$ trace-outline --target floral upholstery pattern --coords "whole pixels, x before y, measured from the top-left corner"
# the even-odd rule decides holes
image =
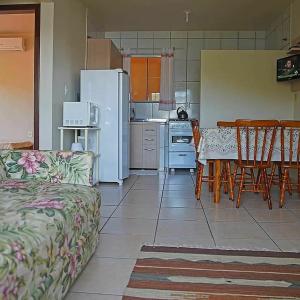
[[[1,161],[0,159],[0,181],[6,179],[6,174],[4,165]]]
[[[11,300],[44,299],[50,300],[63,298],[72,284],[83,269],[96,249],[100,227],[100,195],[98,190],[89,186],[90,182],[93,157],[91,153],[77,153],[46,151],[1,151],[0,157],[0,300]]]
[[[94,157],[92,152],[70,152],[48,151],[36,151],[30,150],[24,151],[17,151],[5,150],[0,152],[0,163],[4,165],[7,177],[11,179],[40,179],[54,183],[66,183],[86,185],[90,186],[92,185],[93,169],[93,163]]]
[[[42,183],[38,180],[4,180],[0,184],[0,299],[62,299],[71,285],[87,263],[94,252],[98,241],[98,237],[100,217],[100,195],[96,189],[81,185]]]

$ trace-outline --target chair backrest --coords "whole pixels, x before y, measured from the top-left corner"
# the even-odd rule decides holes
[[[287,165],[291,165],[296,163],[299,168],[300,162],[300,121],[280,121],[281,133],[281,160],[283,164]]]
[[[196,153],[198,153],[198,148],[200,140],[201,134],[200,136],[199,121],[197,120],[193,120],[191,121],[193,137],[194,141],[195,149]]]
[[[218,127],[236,127],[236,122],[234,121],[218,121],[217,124]]]
[[[256,166],[266,165],[270,165],[271,160],[273,152],[274,144],[276,136],[277,128],[279,126],[279,122],[276,120],[236,120],[237,130],[238,159],[240,165],[244,164]]]

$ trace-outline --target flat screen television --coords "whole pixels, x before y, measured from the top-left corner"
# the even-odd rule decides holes
[[[282,58],[277,60],[277,81],[286,81],[290,80],[299,79],[300,77],[300,55],[294,55],[288,57]]]

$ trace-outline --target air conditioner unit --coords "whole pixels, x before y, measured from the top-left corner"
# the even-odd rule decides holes
[[[0,51],[25,51],[25,49],[24,38],[20,37],[16,37],[12,38],[8,37],[10,38],[0,38]]]

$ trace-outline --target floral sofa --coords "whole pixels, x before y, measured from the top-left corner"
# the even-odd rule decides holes
[[[100,196],[98,191],[91,187],[93,156],[90,152],[20,151],[7,151],[0,151],[0,299],[62,299],[76,278],[85,266],[94,252],[97,245],[100,217]]]

